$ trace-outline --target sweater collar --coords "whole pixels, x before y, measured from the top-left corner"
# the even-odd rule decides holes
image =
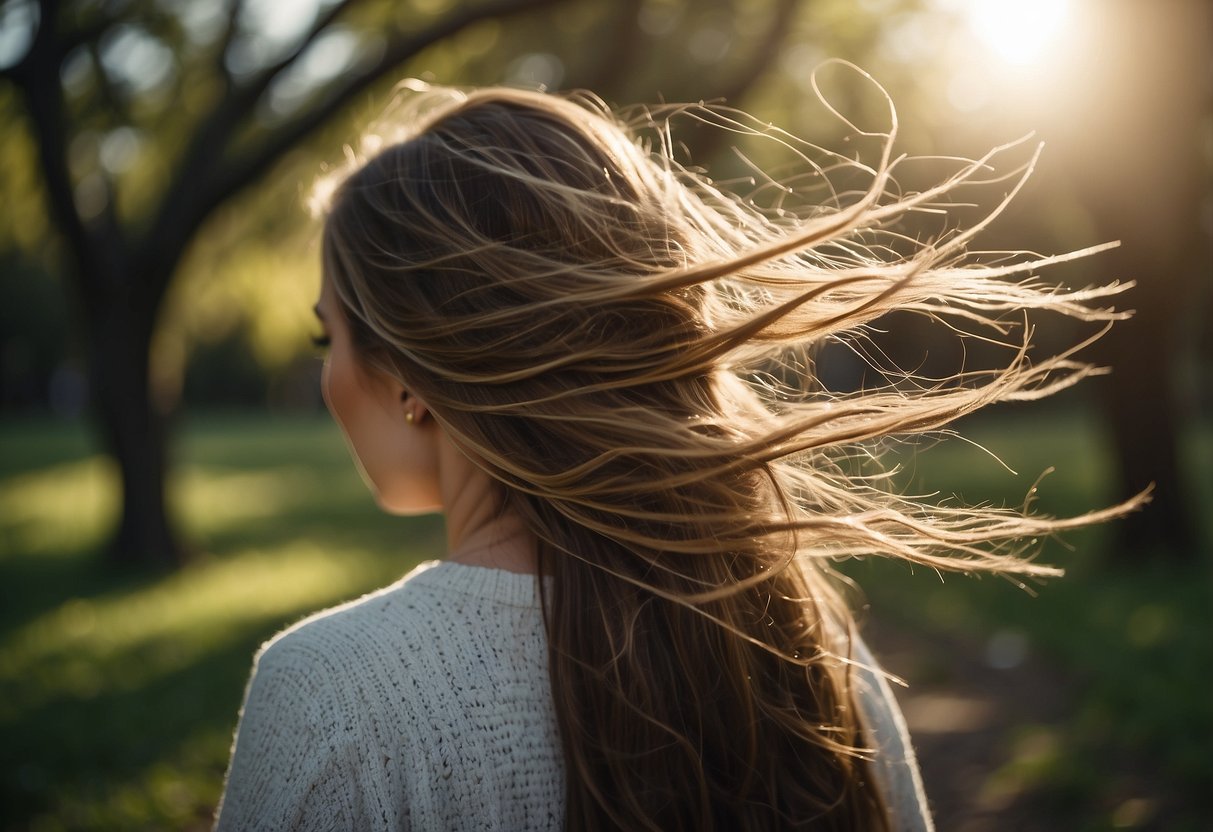
[[[494,568],[467,565],[448,561],[427,561],[418,566],[406,576],[406,580],[434,588],[451,591],[477,598],[513,606],[532,607],[538,606],[537,575],[520,573]]]

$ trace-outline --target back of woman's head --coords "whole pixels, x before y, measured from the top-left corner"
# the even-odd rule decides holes
[[[965,239],[882,258],[857,235],[940,197],[984,168],[979,159],[933,191],[889,198],[891,131],[866,190],[805,217],[760,210],[672,163],[661,123],[653,151],[595,101],[502,89],[463,92],[416,90],[395,118],[400,129],[335,179],[323,235],[324,266],[364,361],[418,392],[457,445],[499,482],[503,505],[520,514],[541,541],[540,567],[552,580],[545,602],[553,694],[566,759],[569,828],[882,828],[888,821],[863,755],[867,743],[853,698],[847,660],[850,618],[827,581],[826,558],[876,553],[940,567],[1050,573],[1017,557],[1007,541],[1098,518],[1059,521],[985,509],[968,511],[920,504],[849,476],[840,460],[860,443],[887,435],[934,430],[990,401],[1043,394],[1088,372],[1066,355],[1028,365],[1021,355],[980,383],[890,388],[846,397],[827,394],[802,377],[785,387],[768,374],[792,351],[851,332],[893,308],[996,325],[1003,309],[1035,306],[1083,317],[1115,317],[1081,305],[1102,290],[1075,295],[1005,278],[1035,264],[966,269],[958,261]]]
[[[345,305],[354,307],[363,347],[383,358],[399,353],[418,366],[397,368],[415,374],[423,368],[452,382],[451,397],[476,393],[459,385],[544,382],[550,360],[577,365],[593,359],[591,341],[627,343],[616,326],[584,329],[583,324],[612,309],[609,300],[590,304],[583,300],[594,287],[608,294],[629,276],[671,269],[680,257],[671,206],[664,205],[662,175],[606,117],[556,97],[498,89],[451,100],[417,127],[416,135],[386,147],[341,185],[325,227],[325,266]],[[623,314],[611,322],[635,328],[641,323]]]
[[[669,372],[702,331],[701,291],[694,286],[662,288],[661,279],[687,262],[686,207],[669,203],[683,189],[669,171],[662,170],[605,114],[556,97],[513,90],[487,90],[451,100],[416,127],[416,135],[386,147],[341,185],[325,227],[324,267],[349,315],[361,353],[414,388],[468,450],[511,486],[547,497],[568,497],[571,472],[603,452],[627,448],[637,426],[704,415],[709,365]],[[584,471],[580,489],[592,494],[590,471]],[[673,437],[657,431],[651,441],[666,445]]]

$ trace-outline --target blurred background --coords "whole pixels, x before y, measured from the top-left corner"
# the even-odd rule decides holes
[[[1115,371],[1040,404],[999,408],[961,424],[962,441],[887,450],[905,488],[947,499],[1020,505],[1044,471],[1035,506],[1064,516],[1108,505],[1153,484],[1153,504],[1127,520],[1044,544],[1041,558],[1069,572],[1044,586],[923,574],[877,562],[844,565],[866,591],[858,601],[868,638],[897,674],[940,830],[1206,829],[1213,812],[1213,338],[1213,11],[1204,0],[227,0],[0,0],[0,761],[0,829],[206,829],[219,794],[242,690],[256,645],[298,616],[385,584],[442,549],[441,521],[379,516],[322,409],[310,311],[319,283],[316,230],[303,205],[313,179],[384,105],[398,79],[593,90],[613,104],[723,100],[834,152],[860,153],[862,141],[820,104],[810,74],[826,58],[853,60],[885,86],[901,115],[900,151],[923,157],[973,156],[1034,131],[999,172],[1024,164],[1038,141],[1045,147],[1032,180],[975,247],[1059,253],[1118,239],[1120,248],[1047,270],[1043,277],[1073,286],[1135,280],[1116,305],[1137,313],[1081,355]],[[893,362],[936,376],[997,359],[916,319],[893,319],[873,336]],[[686,128],[683,159],[743,188],[750,173],[725,133]],[[884,101],[856,73],[823,73],[828,100],[862,126],[882,125]],[[868,383],[851,354],[827,347],[817,358],[823,381],[844,390]],[[1096,334],[1093,327],[1046,318],[1033,322],[1042,355]],[[1004,180],[973,197],[989,208],[1011,188]],[[937,177],[951,162],[926,160],[906,173]],[[767,169],[785,164],[759,145],[745,152]],[[937,217],[907,234],[940,234]]]

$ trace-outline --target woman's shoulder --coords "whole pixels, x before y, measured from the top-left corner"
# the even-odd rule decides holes
[[[316,612],[280,631],[262,645],[260,656],[298,651],[322,651],[346,648],[350,639],[357,640],[370,630],[386,625],[386,618],[399,616],[400,611],[409,609],[409,597],[415,577],[432,568],[438,562],[429,562],[419,565],[397,582],[344,603]]]
[[[443,643],[494,636],[495,631],[507,628],[517,636],[519,623],[527,629],[541,623],[535,576],[430,560],[417,566],[399,581],[349,602],[317,612],[277,633],[261,647],[256,660],[256,671],[304,667],[318,673],[335,674],[342,680],[378,669],[424,664]]]
[[[403,642],[423,643],[427,635],[417,631],[425,619],[424,595],[415,588],[413,580],[433,565],[423,564],[403,579],[368,595],[310,616],[275,635],[258,652],[246,693],[219,828],[312,828],[302,819],[327,817],[339,808],[351,817],[363,818],[362,794],[384,794],[392,780],[384,771],[391,754],[382,753],[374,726],[393,718],[395,743],[419,734],[411,697],[393,694],[393,681],[426,678],[425,668],[409,668]]]
[[[438,563],[431,561],[419,565],[399,581],[350,601],[313,613],[280,631],[262,645],[255,658],[256,671],[300,669],[315,673],[361,662],[366,651],[384,643],[387,638],[415,635],[412,631],[428,622],[426,608],[430,601],[415,579]]]

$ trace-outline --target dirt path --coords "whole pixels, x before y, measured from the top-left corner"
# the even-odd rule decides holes
[[[1191,799],[1147,753],[1131,754],[1124,751],[1084,752],[1095,760],[1081,771],[1064,744],[1073,741],[1084,696],[1092,695],[1072,676],[1034,653],[1022,635],[1008,630],[984,640],[941,635],[870,619],[863,626],[864,637],[887,670],[911,682],[909,688],[895,688],[915,744],[928,797],[940,832],[1021,832],[1073,832],[1078,829],[1175,830],[1213,827],[1191,824],[1200,812],[1191,805]]]
[[[985,643],[940,638],[916,631],[912,633],[874,620],[864,624],[865,638],[889,671],[912,682],[909,688],[896,688],[917,751],[928,796],[940,831],[955,832],[986,830],[1070,830],[1072,821],[1050,820],[1033,791],[1033,764],[1050,757],[1057,734],[1051,727],[1066,721],[1073,692],[1054,670],[1032,654],[1025,641],[1013,632],[1000,633]]]

